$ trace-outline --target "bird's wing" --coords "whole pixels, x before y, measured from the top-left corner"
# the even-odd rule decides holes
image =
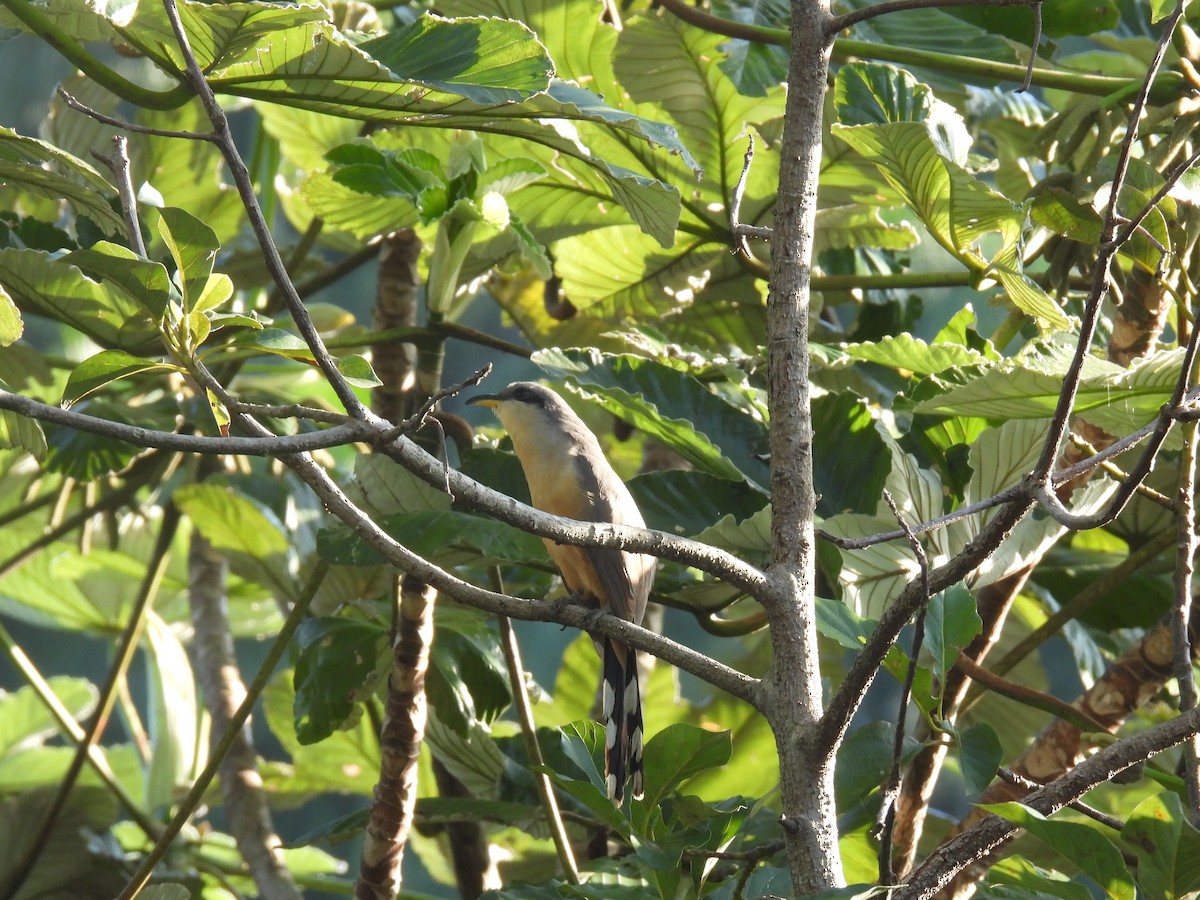
[[[644,614],[654,572],[655,561],[652,557],[624,552],[616,548],[580,547],[593,568],[605,596],[598,598],[618,617],[639,623]],[[582,456],[577,458],[580,481],[590,501],[587,515],[579,517],[592,521],[606,523],[644,525],[627,489],[610,468],[599,470]]]

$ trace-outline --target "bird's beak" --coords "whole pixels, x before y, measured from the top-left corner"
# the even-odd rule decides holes
[[[465,401],[467,405],[479,405],[494,409],[501,401],[497,395],[478,395]]]

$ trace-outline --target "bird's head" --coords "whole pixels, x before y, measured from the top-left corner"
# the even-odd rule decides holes
[[[567,404],[552,390],[534,382],[514,382],[495,395],[478,395],[466,401],[468,405],[481,405],[493,409],[502,424],[516,442],[548,438],[563,431],[563,426],[569,421],[577,421],[577,417]]]

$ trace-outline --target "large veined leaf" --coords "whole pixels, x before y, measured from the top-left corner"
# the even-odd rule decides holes
[[[984,808],[1023,828],[1072,865],[1078,867],[1101,886],[1106,896],[1118,900],[1134,900],[1137,893],[1119,848],[1106,836],[1097,829],[1080,823],[1050,819],[1035,811],[1016,802],[984,805]]]
[[[697,289],[704,286],[712,270],[731,256],[727,248],[702,238],[686,237],[680,245],[666,252],[637,229],[625,225],[590,232],[561,241],[555,246],[556,268],[564,293],[576,308],[615,321],[649,319],[687,306]]]
[[[1156,900],[1186,896],[1200,889],[1200,867],[1197,863],[1200,852],[1200,833],[1190,824],[1182,802],[1175,794],[1165,791],[1141,802],[1127,820],[1121,832],[1122,841],[1138,856],[1138,883],[1145,896]]]
[[[685,24],[677,17],[660,12],[657,16],[638,16],[627,22],[617,43],[614,70],[634,101],[659,106],[676,121],[704,172],[702,184],[707,191],[729,199],[743,168],[742,154],[733,148],[739,143],[744,152],[747,123],[759,123],[782,116],[783,98],[781,91],[762,98],[740,94],[725,72],[710,62],[722,56],[720,48],[725,38]],[[747,221],[755,221],[762,196],[758,188],[750,193],[751,202],[742,206]]]
[[[6,183],[8,190],[24,191],[34,195],[68,203],[78,215],[87,216],[108,235],[119,235],[125,232],[124,222],[114,206],[116,190],[89,164],[45,142],[20,135],[11,129],[0,127],[0,183]],[[45,163],[54,163],[54,168],[45,167]]]
[[[72,254],[57,259],[43,251],[8,248],[0,251],[0,281],[23,308],[70,325],[104,346],[136,353],[151,351],[159,344],[157,323],[148,313],[142,301],[130,293],[117,282],[92,280],[72,262]],[[86,254],[80,260],[84,266],[95,261],[95,256]]]
[[[410,25],[359,46],[405,80],[425,84],[436,89],[459,94],[481,104],[517,101],[547,89],[555,68],[544,48],[525,24],[515,21],[491,18],[446,19],[427,12]]]
[[[672,239],[662,221],[678,218],[678,193],[620,163],[611,164],[588,149],[589,139],[563,120],[600,123],[642,146],[660,146],[695,167],[674,128],[605,104],[597,94],[555,78],[543,91],[530,96],[531,81],[517,69],[492,70],[486,61],[476,70],[455,71],[464,56],[449,54],[442,72],[437,59],[424,62],[418,75],[461,93],[448,94],[397,73],[346,38],[328,22],[324,7],[305,5],[280,6],[247,2],[218,6],[186,1],[179,8],[210,81],[217,91],[339,116],[381,122],[432,124],[440,128],[465,128],[525,137],[582,160],[600,172],[619,202],[632,204],[632,216],[667,246]],[[181,71],[167,22],[160,9],[144,6],[122,35],[170,72]],[[510,42],[520,26],[495,20],[465,22],[465,42]],[[512,90],[526,99],[522,103],[502,102],[495,92]],[[527,51],[545,54],[532,35],[524,31]],[[433,26],[439,35],[452,35],[456,22]],[[493,97],[490,103],[464,98],[462,91]],[[502,85],[505,76],[519,75],[516,85]],[[473,71],[483,84],[473,84],[468,74]],[[668,197],[644,196],[652,189]],[[464,38],[448,37],[450,45]],[[391,52],[384,42],[381,53]]]
[[[984,355],[966,346],[955,343],[940,343],[930,344],[907,333],[884,337],[876,342],[844,344],[839,348],[846,354],[845,360],[856,359],[911,372],[915,375],[922,376],[941,372],[952,368],[987,364],[988,360]],[[843,364],[838,360],[835,365]]]
[[[834,92],[839,121],[831,132],[875,164],[938,243],[979,276],[993,273],[1014,305],[1050,328],[1065,328],[1070,322],[1053,300],[1019,271],[1018,247],[1025,218],[1024,210],[986,185],[964,168],[971,141],[962,120],[952,107],[936,99],[926,86],[919,83],[908,73],[887,65],[853,64],[839,69]],[[979,239],[994,233],[1001,235],[1001,248],[989,259],[983,252]]]
[[[361,714],[359,704],[371,697],[379,679],[390,666],[392,656],[387,652],[388,636],[386,629],[375,623],[336,617],[314,617],[302,622],[296,634],[298,653],[294,675],[295,698],[294,705],[296,737],[301,744],[317,743],[336,731],[357,723],[356,713]]]
[[[62,399],[64,406],[75,402],[113,381],[150,371],[179,371],[177,366],[133,356],[122,351],[103,351],[86,360],[74,369],[68,379]]]
[[[194,484],[179,488],[172,496],[175,502],[215,548],[236,551],[255,557],[263,557],[287,552],[288,540],[284,527],[267,507],[231,488],[215,484]]]
[[[566,382],[597,401],[605,409],[665,443],[702,470],[720,477],[746,481],[765,491],[769,481],[769,471],[761,455],[767,434],[763,423],[714,394],[690,376],[656,362],[632,356],[605,357],[595,352],[547,350],[535,354],[533,360],[549,374]]]
[[[919,576],[920,567],[908,546],[901,540],[877,544],[861,550],[840,550],[844,562],[839,577],[845,603],[858,617],[878,620],[894,598],[908,582]],[[847,538],[861,538],[898,529],[895,521],[876,517],[856,514],[842,514],[826,520],[819,527],[834,535]]]
[[[1046,418],[1054,413],[1067,363],[1059,356],[1033,367],[1029,363],[1001,364],[966,384],[918,403],[915,410],[940,414],[971,415],[994,419]],[[1169,398],[1178,380],[1182,349],[1159,351],[1127,370],[1116,366],[1103,366],[1096,360],[1084,372],[1074,407],[1075,411],[1102,427],[1118,423],[1132,427],[1114,430],[1133,430],[1149,422]]]

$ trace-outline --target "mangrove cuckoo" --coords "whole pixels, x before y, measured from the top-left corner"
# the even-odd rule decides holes
[[[476,396],[467,402],[491,407],[510,436],[527,481],[533,506],[546,512],[583,521],[644,526],[644,521],[628,489],[607,461],[594,434],[556,393],[536,383],[514,382],[495,395]],[[644,615],[656,565],[654,557],[611,548],[571,546],[543,540],[573,599],[640,625]],[[635,799],[643,796],[643,722],[635,649],[606,637],[595,642],[603,663],[602,704],[606,734],[605,770],[608,795],[620,805],[627,779]]]

